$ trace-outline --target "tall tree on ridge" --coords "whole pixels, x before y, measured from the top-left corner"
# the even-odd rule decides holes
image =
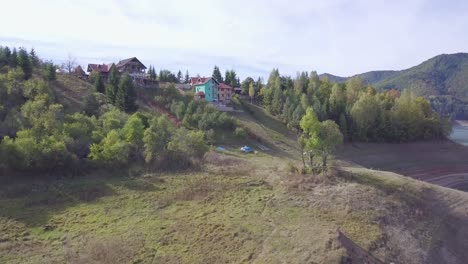
[[[25,75],[25,79],[28,79],[32,77],[32,64],[27,51],[23,48],[20,48],[19,50],[17,62],[19,67],[22,69]]]
[[[97,92],[100,93],[105,93],[105,86],[101,76],[101,74],[98,74],[95,80],[95,81],[94,85]]]
[[[190,80],[190,78],[188,70],[186,70],[185,79],[186,80],[184,80],[186,84],[188,84]]]
[[[128,75],[124,75],[126,76],[123,76],[119,83],[115,101],[115,105],[120,109],[123,111],[130,112],[136,110],[136,106],[135,102],[136,98],[136,92],[134,87],[132,78]]]
[[[177,77],[178,83],[182,83],[183,81],[183,76],[181,70],[179,70],[177,74]]]
[[[219,67],[215,65],[214,68],[212,76],[217,82],[221,83],[223,82],[223,78],[220,71]]]

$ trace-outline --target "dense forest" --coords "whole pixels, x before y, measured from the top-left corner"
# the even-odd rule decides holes
[[[451,131],[451,123],[432,110],[429,101],[422,97],[418,97],[408,90],[402,92],[395,90],[388,90],[381,92],[366,84],[360,78],[353,78],[344,83],[334,83],[325,78],[322,81],[314,71],[310,75],[306,72],[298,73],[295,79],[285,76],[281,76],[278,70],[274,69],[269,76],[267,84],[257,92],[257,101],[271,113],[276,116],[293,129],[300,130],[300,121],[310,107],[320,121],[331,120],[338,124],[345,140],[371,141],[378,142],[405,142],[418,140],[437,139],[445,138]]]
[[[155,169],[182,168],[197,165],[208,149],[207,141],[214,136],[215,131],[223,130],[234,131],[237,124],[234,119],[203,102],[195,102],[192,96],[182,96],[174,86],[165,89],[153,100],[160,103],[181,120],[182,126],[165,116],[152,111],[137,111],[136,96],[136,88],[130,77],[126,75],[122,76],[113,68],[107,83],[98,75],[90,78],[95,90],[84,99],[83,110],[72,113],[67,113],[57,99],[51,84],[56,78],[56,66],[51,62],[41,61],[36,55],[34,49],[28,52],[23,48],[11,50],[7,47],[0,47],[0,134],[1,138],[0,151],[0,168],[2,174],[21,173],[78,173],[95,169],[121,168],[133,163],[140,164]],[[105,98],[103,103],[98,98]]]

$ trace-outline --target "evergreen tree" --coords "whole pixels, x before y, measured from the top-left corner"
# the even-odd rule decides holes
[[[221,74],[220,69],[219,70],[218,66],[214,66],[214,68],[212,76],[215,80],[221,83],[222,81],[223,83],[223,78]]]
[[[166,81],[164,79],[163,73],[163,70],[161,69],[158,76],[158,80],[161,82],[162,82]]]
[[[232,79],[231,76],[231,72],[228,70],[226,70],[225,75],[224,82],[229,85],[230,85]]]
[[[136,92],[134,87],[132,78],[128,75],[125,75],[120,82],[118,88],[115,100],[115,105],[120,109],[123,111],[130,112],[136,110],[136,106],[135,102],[136,98]]]
[[[9,61],[9,66],[15,68],[17,65],[17,58],[18,60],[17,55],[18,55],[17,52],[16,48],[13,48],[13,52],[11,54]]]
[[[25,79],[28,79],[32,77],[32,66],[31,61],[27,52],[24,48],[20,48],[19,50],[17,62],[18,66],[22,69],[25,75]]]
[[[99,112],[99,108],[100,106],[98,101],[93,93],[92,93],[87,96],[86,97],[84,103],[84,113],[89,116],[98,116]]]
[[[105,93],[105,87],[104,83],[100,74],[98,74],[95,80],[94,85],[96,92],[101,93]]]
[[[183,81],[183,76],[181,70],[179,70],[177,74],[177,77],[178,83],[182,83]]]
[[[186,70],[185,78],[185,82],[187,85],[190,81],[190,78],[188,70]]]
[[[149,73],[150,77],[150,79],[155,80],[157,79],[157,76],[154,66],[150,66],[148,73]]]
[[[34,48],[32,48],[30,52],[30,56],[31,62],[34,67],[37,67],[39,64],[39,60],[38,56],[37,56]]]
[[[56,69],[55,65],[51,62],[46,64],[46,69],[47,78],[49,81],[56,80]]]

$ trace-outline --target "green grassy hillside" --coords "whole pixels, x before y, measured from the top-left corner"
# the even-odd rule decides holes
[[[337,228],[363,249],[386,263],[462,263],[466,259],[467,215],[463,206],[468,200],[468,194],[423,183],[392,173],[364,169],[336,160],[333,177],[328,177],[298,174],[299,161],[294,134],[289,132],[283,124],[254,105],[244,104],[244,112],[234,113],[257,138],[246,141],[228,137],[227,151],[222,153],[210,152],[206,156],[202,167],[198,170],[160,173],[149,172],[138,167],[116,172],[99,172],[74,178],[25,180],[18,179],[0,183],[0,263],[272,263],[339,263],[349,256],[349,249],[340,244],[337,237]],[[259,152],[255,154],[241,154],[238,147],[246,143],[251,145]],[[268,147],[269,151],[262,151],[257,144]],[[219,138],[217,144],[221,144],[227,139]],[[361,263],[361,259],[352,259],[353,263]]]

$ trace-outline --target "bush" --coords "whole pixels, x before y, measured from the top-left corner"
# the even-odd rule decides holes
[[[246,130],[244,128],[240,127],[239,127],[235,129],[234,134],[236,137],[241,138],[246,138],[247,134]]]

